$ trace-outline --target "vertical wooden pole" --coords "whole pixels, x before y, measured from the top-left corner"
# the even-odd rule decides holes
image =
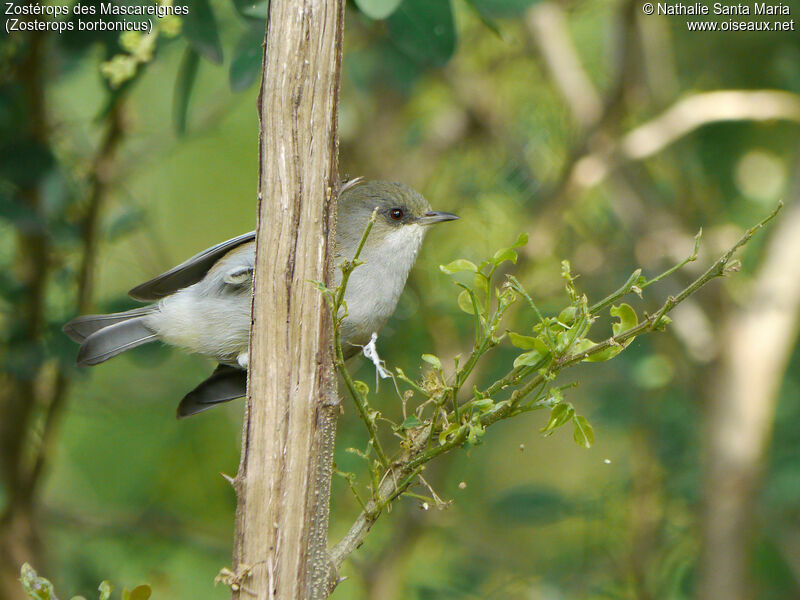
[[[335,576],[327,556],[327,524],[337,401],[331,347],[330,318],[322,296],[309,282],[329,280],[333,250],[337,172],[337,108],[341,58],[344,0],[270,0],[263,77],[259,99],[260,127],[259,209],[247,405],[243,434],[241,462],[236,479],[238,501],[233,568],[241,577],[233,599],[291,599],[328,597]]]

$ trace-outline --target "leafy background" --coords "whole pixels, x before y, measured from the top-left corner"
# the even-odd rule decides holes
[[[214,243],[254,228],[257,163],[256,86],[266,3],[197,0],[181,23],[162,26],[156,44],[115,34],[3,35],[0,48],[0,451],[4,469],[0,487],[0,559],[16,573],[15,552],[26,553],[62,594],[93,596],[100,580],[152,585],[154,598],[224,598],[230,591],[211,582],[229,562],[235,497],[219,472],[235,473],[238,461],[241,402],[179,422],[173,417],[177,400],[212,368],[206,361],[161,347],[143,347],[87,372],[72,368],[76,349],[58,331],[77,311],[79,289],[85,289],[84,310],[103,312],[133,306],[125,290]],[[378,340],[386,362],[416,375],[425,351],[447,358],[469,349],[472,322],[456,306],[457,290],[437,267],[459,257],[478,261],[527,231],[531,238],[513,271],[547,313],[564,304],[559,262],[569,257],[582,287],[595,301],[619,285],[637,265],[652,275],[691,253],[694,232],[706,228],[697,271],[783,197],[791,206],[796,196],[798,118],[711,120],[642,160],[619,159],[609,173],[580,170],[582,156],[600,157],[612,142],[687,96],[723,89],[783,91],[796,104],[800,90],[800,45],[796,33],[689,33],[680,17],[643,17],[636,1],[364,0],[348,4],[340,117],[341,175],[401,180],[422,191],[434,207],[463,217],[431,232],[394,317]],[[404,498],[375,527],[364,546],[348,564],[335,598],[560,598],[690,598],[703,585],[702,553],[713,552],[705,518],[721,499],[708,484],[715,454],[707,449],[716,427],[748,424],[713,399],[726,365],[725,327],[734,326],[770,249],[762,236],[746,249],[742,273],[715,283],[680,313],[667,333],[637,340],[610,364],[581,366],[568,397],[594,425],[596,442],[590,450],[575,445],[568,430],[543,439],[541,412],[495,426],[481,444],[433,463],[425,477],[451,506],[443,511]],[[786,598],[800,595],[799,465],[800,363],[794,323],[777,372],[775,406],[766,398],[768,422],[751,489],[731,490],[750,506],[741,536],[753,598]],[[341,419],[336,463],[343,471],[361,468],[348,447],[363,448],[364,434],[349,405]],[[343,533],[359,508],[340,479],[334,484],[332,537]],[[512,361],[516,352],[507,344],[477,377],[491,381]],[[562,84],[557,75],[570,72],[559,39],[575,52],[583,82]],[[95,246],[86,243],[93,195],[100,197]],[[400,413],[394,390],[382,384],[383,412]],[[93,277],[81,283],[81,264],[88,248]],[[690,270],[658,291],[672,293],[694,273]],[[0,588],[2,600],[21,597],[6,578]],[[41,454],[42,468],[31,486],[25,476]],[[362,360],[356,376],[371,383],[375,375]],[[113,82],[133,62],[133,77]]]

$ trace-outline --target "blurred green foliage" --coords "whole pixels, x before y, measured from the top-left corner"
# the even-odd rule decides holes
[[[101,64],[126,51],[117,34],[66,33],[60,36],[6,36],[0,43],[0,381],[30,381],[39,373],[46,392],[54,362],[73,381],[53,437],[36,505],[43,571],[64,590],[91,598],[103,576],[130,585],[147,580],[156,598],[224,598],[230,591],[212,587],[214,576],[229,562],[235,495],[219,473],[236,471],[242,405],[235,404],[177,423],[173,407],[212,367],[200,359],[157,347],[141,348],[86,373],[72,368],[75,348],[59,331],[75,313],[83,226],[97,153],[113,105],[124,107],[122,143],[107,176],[91,311],[131,308],[125,290],[220,240],[254,227],[257,156],[255,98],[266,2],[191,2],[193,16],[176,37],[160,36],[152,57],[114,91],[101,73]],[[447,359],[471,349],[474,324],[454,305],[451,285],[438,267],[461,257],[476,263],[523,230],[531,239],[519,253],[516,276],[546,316],[554,318],[565,303],[560,262],[566,257],[588,298],[598,300],[639,265],[651,276],[687,256],[696,229],[706,227],[699,259],[657,290],[673,294],[775,202],[794,193],[800,132],[796,123],[778,120],[714,122],[690,133],[648,159],[623,164],[617,175],[575,190],[562,188],[563,169],[587,149],[587,137],[555,84],[528,25],[534,3],[511,0],[437,1],[425,12],[416,0],[397,3],[361,0],[348,7],[340,116],[341,174],[404,181],[420,190],[438,207],[462,216],[455,227],[431,232],[394,317],[379,339],[381,358],[415,376],[423,352]],[[593,424],[595,443],[589,451],[573,443],[573,431],[558,430],[545,441],[539,432],[549,421],[543,413],[497,424],[482,438],[485,443],[432,464],[424,476],[443,500],[454,500],[445,511],[405,498],[374,529],[360,553],[347,565],[336,597],[389,599],[524,598],[689,598],[695,593],[701,545],[705,400],[720,316],[735,307],[763,258],[765,239],[754,239],[742,256],[743,272],[711,287],[661,335],[638,338],[610,364],[577,366],[569,402]],[[800,40],[790,33],[690,34],[681,19],[640,17],[635,3],[582,0],[565,4],[567,32],[607,109],[599,137],[619,137],[689,93],[720,89],[800,91]],[[773,434],[754,511],[756,527],[751,563],[756,598],[775,599],[800,596],[800,462],[800,352],[795,345],[780,387]],[[46,248],[47,272],[41,328],[33,338],[25,326],[31,289],[26,260],[34,248]],[[339,425],[337,468],[357,472],[363,461],[346,448],[364,448],[363,425],[348,405]],[[343,479],[334,479],[332,538],[337,540],[360,509]],[[24,57],[33,43],[47,59],[40,79],[45,105],[32,104]],[[495,381],[520,352],[503,345],[473,380]],[[380,388],[380,411],[397,423],[404,420],[393,389]],[[47,414],[34,402],[29,448],[36,448]],[[372,382],[375,370],[363,360],[355,377]],[[630,304],[639,314],[658,307],[635,297]],[[14,492],[0,484],[0,504]],[[30,189],[41,199],[32,208]]]
[[[22,565],[20,580],[23,588],[30,598],[37,600],[58,600],[53,586],[51,582],[45,578],[39,576],[31,566],[26,563]],[[148,585],[141,585],[131,590],[123,589],[121,593],[121,600],[148,600],[151,595],[151,591]],[[110,600],[113,589],[111,585],[108,581],[103,581],[99,586],[99,600]],[[71,600],[86,600],[81,596],[75,596]]]

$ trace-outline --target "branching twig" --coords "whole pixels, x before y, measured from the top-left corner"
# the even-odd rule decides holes
[[[341,541],[331,549],[331,559],[338,566],[362,543],[372,525],[391,502],[413,484],[427,463],[469,441],[474,444],[487,427],[501,420],[547,406],[565,408],[557,414],[553,409],[546,433],[572,418],[586,428],[585,418],[575,415],[571,405],[561,402],[561,391],[567,386],[549,387],[550,383],[566,368],[588,359],[606,360],[620,351],[635,337],[663,327],[665,315],[714,278],[724,275],[731,268],[733,254],[749,241],[756,232],[772,220],[782,208],[781,203],[769,216],[745,232],[741,239],[682,291],[667,298],[656,313],[633,325],[626,321],[624,306],[611,310],[622,322],[614,327],[614,335],[602,342],[593,343],[585,337],[600,311],[631,291],[638,291],[664,278],[696,259],[700,237],[698,233],[692,254],[679,264],[647,281],[637,269],[622,288],[590,307],[586,297],[576,291],[566,262],[563,271],[572,304],[558,319],[547,318],[535,309],[540,335],[537,339],[515,334],[514,344],[528,344],[529,351],[516,359],[529,355],[529,360],[518,363],[504,376],[482,390],[473,389],[474,398],[465,402],[458,399],[460,386],[479,358],[500,341],[494,335],[511,300],[507,294],[525,296],[534,308],[535,304],[514,278],[500,290],[495,312],[489,319],[475,311],[475,318],[484,320],[470,360],[455,375],[453,385],[427,390],[425,384],[414,384],[399,370],[401,380],[411,384],[414,389],[425,392],[435,407],[432,417],[408,431],[401,454],[385,466],[385,471],[359,516]],[[437,418],[447,397],[453,401],[453,412],[443,414],[443,426]],[[366,419],[370,440],[378,440],[373,421]],[[366,405],[366,401],[353,386],[351,393]],[[511,391],[505,400],[496,400],[494,396]],[[489,291],[486,298],[487,306],[493,299]],[[557,334],[547,333],[549,328],[562,332]],[[458,270],[472,270],[460,265]]]

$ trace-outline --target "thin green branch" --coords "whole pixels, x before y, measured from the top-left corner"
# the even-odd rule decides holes
[[[466,423],[455,420],[458,427],[442,436],[450,416],[461,415],[454,406],[453,412],[444,416],[445,424],[439,427],[439,409],[425,426],[410,430],[403,446],[405,450],[385,471],[373,496],[343,539],[331,550],[332,560],[338,566],[360,544],[381,512],[410,486],[428,462],[466,442],[474,425],[485,428],[501,420],[548,405],[549,399],[544,397],[546,386],[566,368],[613,347],[620,347],[636,336],[658,328],[664,316],[714,278],[724,275],[729,268],[733,254],[750,240],[754,234],[772,220],[782,208],[782,202],[770,215],[746,232],[739,241],[677,295],[668,297],[657,312],[631,328],[579,352],[571,352],[574,344],[586,334],[596,313],[626,294],[661,280],[696,258],[700,238],[698,233],[693,254],[676,266],[649,281],[641,282],[641,271],[635,271],[622,287],[593,306],[587,308],[585,299],[573,294],[573,304],[582,314],[571,327],[571,335],[559,352],[555,352],[555,340],[550,352],[533,366],[516,367],[463,405],[473,407],[470,403],[480,399],[489,399],[509,388],[513,388],[507,400],[496,401],[480,414],[473,413]],[[454,385],[441,393],[456,400],[458,392],[480,357],[498,341],[492,336],[509,304],[500,301],[491,323],[477,340],[469,361],[456,373]],[[527,299],[542,325],[542,335],[549,337],[549,326],[530,298],[515,278],[509,277],[511,290]],[[527,404],[522,403],[533,394],[535,398]],[[423,391],[418,385],[410,384],[419,391]],[[404,374],[398,378],[408,381]]]
[[[481,356],[497,344],[494,335],[505,313],[510,306],[510,303],[500,302],[484,336],[480,339],[476,339],[476,346],[469,358],[462,368],[457,373],[453,387],[452,396],[454,403],[461,387],[472,372]]]
[[[352,259],[346,260],[341,264],[342,276],[341,282],[336,289],[332,301],[329,301],[334,322],[335,368],[341,375],[350,394],[353,399],[360,417],[366,427],[370,437],[371,445],[383,467],[388,468],[389,461],[380,441],[374,419],[371,415],[366,397],[357,387],[345,366],[345,362],[341,340],[341,324],[343,317],[338,314],[343,305],[346,288],[351,274],[355,268],[363,263],[358,260],[377,217],[377,207],[373,212],[363,233]]]
[[[401,369],[397,368],[396,371],[396,377],[402,381],[427,398],[431,398],[431,394],[426,390],[420,386],[413,380],[408,377]]]
[[[585,351],[569,357],[561,361],[560,367],[571,365],[612,346],[616,346],[640,334],[657,327],[660,320],[665,315],[711,280],[725,274],[725,270],[735,252],[749,241],[755,233],[775,218],[784,205],[780,201],[775,210],[763,220],[747,230],[739,240],[701,275],[674,297],[670,296],[655,314],[650,316],[641,323],[634,327],[595,345]]]
[[[346,368],[344,362],[339,332],[335,331],[336,356],[335,365],[337,370],[341,375],[350,394],[353,399],[361,419],[364,423],[369,433],[371,444],[382,465],[388,467],[389,461],[385,452],[379,439],[376,425],[374,419],[370,416],[368,404],[364,395],[358,390],[356,385]]]
[[[371,215],[367,225],[363,233],[352,259],[346,260],[340,265],[342,272],[342,280],[336,291],[334,303],[334,308],[338,311],[342,305],[346,289],[350,276],[356,267],[360,265],[359,258],[367,239],[376,220],[378,208],[376,208]],[[338,312],[334,314],[335,319],[338,315]]]
[[[551,337],[549,329],[545,326],[544,317],[528,293],[524,289],[521,283],[513,276],[509,275],[508,278],[511,283],[512,289],[520,295],[524,297],[534,312],[539,322],[543,327],[549,348],[552,352],[555,348],[555,342]]]
[[[702,227],[695,236],[694,240],[695,240],[693,251],[691,255],[671,268],[665,271],[656,277],[643,283],[638,287],[642,290],[655,283],[669,276],[673,273],[682,268],[687,264],[696,260],[703,231]]]
[[[354,480],[354,475],[351,473],[347,473],[340,471],[336,471],[336,474],[343,478],[347,481],[349,487],[353,495],[357,501],[363,511],[367,510],[366,504],[361,497],[356,487]]]

